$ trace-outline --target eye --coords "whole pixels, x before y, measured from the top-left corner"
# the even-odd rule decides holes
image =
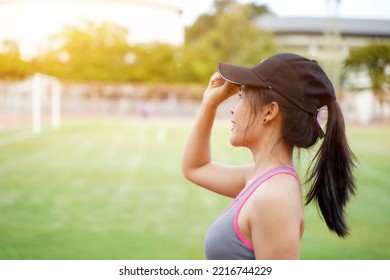
[[[237,95],[238,95],[238,98],[241,99],[244,97],[244,87],[242,84],[240,87],[240,90]]]

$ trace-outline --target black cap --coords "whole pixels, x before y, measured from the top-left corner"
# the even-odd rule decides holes
[[[226,80],[234,84],[253,86],[267,88],[275,90],[291,102],[305,111],[316,116],[318,109],[328,104],[336,99],[334,87],[323,70],[315,60],[311,60],[293,53],[279,53],[264,60],[252,68],[248,68],[221,62],[218,68],[219,74]]]

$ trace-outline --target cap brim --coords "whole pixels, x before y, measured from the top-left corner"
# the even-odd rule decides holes
[[[270,87],[262,78],[255,74],[252,68],[248,68],[231,64],[220,62],[218,65],[218,71],[222,78],[229,82],[240,85],[245,85],[263,87]]]

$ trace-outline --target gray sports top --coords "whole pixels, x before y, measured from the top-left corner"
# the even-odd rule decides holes
[[[254,191],[263,183],[272,177],[279,174],[290,174],[299,180],[293,167],[289,166],[279,166],[268,171],[254,180],[250,181],[227,208],[220,215],[209,228],[206,234],[205,243],[205,254],[207,259],[212,260],[254,260],[255,258],[253,246],[243,235],[239,229],[238,224],[238,216],[242,207]]]

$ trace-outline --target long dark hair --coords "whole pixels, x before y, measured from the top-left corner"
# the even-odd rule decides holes
[[[351,196],[355,194],[356,186],[353,170],[355,166],[356,158],[350,148],[346,137],[344,117],[337,101],[334,101],[327,104],[328,116],[324,138],[308,170],[307,181],[311,186],[306,197],[306,205],[315,200],[325,221],[329,229],[341,237],[345,237],[348,233],[348,228],[345,220],[344,209]],[[322,135],[322,131],[315,116],[304,111],[275,91],[267,89],[244,86],[243,90],[248,101],[251,107],[251,118],[255,121],[256,114],[263,106],[272,102],[278,103],[282,116],[281,137],[285,142],[293,147],[302,148],[308,148],[316,144]]]
[[[356,187],[355,180],[353,174],[353,169],[355,166],[356,159],[348,144],[345,132],[345,125],[343,115],[337,101],[333,101],[327,105],[328,111],[328,117],[325,136],[321,146],[315,156],[314,161],[314,165],[312,166],[308,180],[313,184],[307,195],[307,204],[314,200],[317,202],[328,228],[337,233],[341,237],[348,235],[348,229],[344,217],[344,207],[349,200],[351,195],[355,195]],[[332,200],[334,203],[327,203]]]

